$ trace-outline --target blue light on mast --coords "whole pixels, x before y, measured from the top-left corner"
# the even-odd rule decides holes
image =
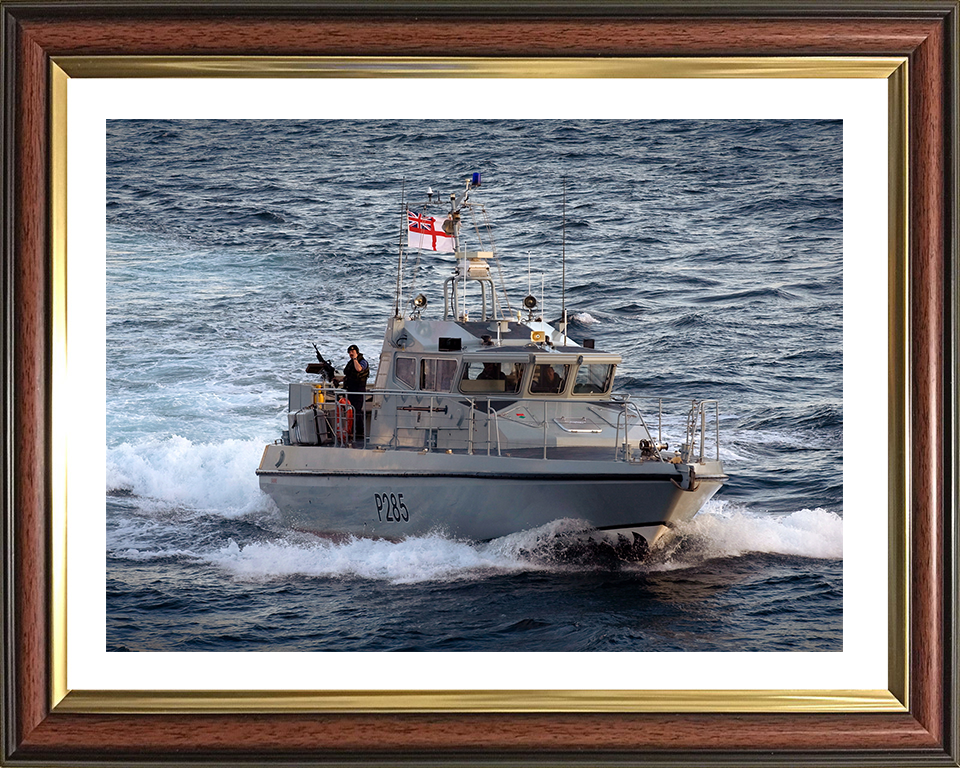
[[[472,174],[471,185],[473,187],[477,187],[481,185],[481,172],[475,172]]]

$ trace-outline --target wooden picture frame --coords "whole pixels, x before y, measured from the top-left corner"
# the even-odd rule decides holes
[[[958,765],[957,588],[957,41],[958,3],[914,2],[651,3],[504,5],[496,3],[177,3],[163,0],[135,3],[0,0],[3,47],[3,321],[4,440],[3,709],[1,761],[12,765],[189,763],[236,764],[555,764],[731,765],[905,764]],[[64,319],[57,310],[63,211],[57,206],[63,178],[53,116],[64,109],[60,60],[97,72],[97,63],[115,55],[140,60],[145,69],[180,57],[229,63],[236,74],[250,58],[294,63],[301,57],[472,57],[483,59],[790,57],[904,58],[906,72],[891,83],[891,96],[906,104],[907,184],[890,209],[909,211],[905,222],[892,215],[891,239],[901,238],[908,264],[903,283],[892,285],[892,302],[903,313],[908,333],[892,342],[891,356],[903,355],[906,373],[891,395],[906,402],[905,426],[891,452],[904,471],[892,474],[891,495],[903,499],[902,531],[893,526],[893,545],[905,553],[893,576],[906,586],[891,609],[903,619],[903,636],[891,642],[891,697],[875,707],[856,699],[802,711],[736,705],[701,707],[696,696],[640,711],[585,700],[579,707],[533,698],[519,712],[495,701],[473,708],[411,698],[409,706],[372,708],[352,703],[313,712],[309,702],[252,694],[215,698],[174,694],[108,704],[66,696],[57,643],[62,627],[56,499],[60,484],[51,445],[52,401]],[[422,18],[430,18],[431,35],[423,35]]]

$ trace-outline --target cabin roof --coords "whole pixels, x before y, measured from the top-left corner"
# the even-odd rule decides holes
[[[600,350],[581,346],[568,336],[566,339],[552,326],[542,321],[518,322],[513,320],[500,323],[496,321],[410,320],[395,319],[388,327],[386,342],[393,346],[413,352],[475,352],[480,351],[493,354],[525,352],[580,354],[608,354]],[[532,341],[532,333],[536,331],[542,331],[551,344],[539,344]],[[560,344],[564,340],[569,343]]]
[[[456,321],[455,324],[477,339],[482,339],[483,336],[488,336],[492,339],[497,339],[497,322],[493,321],[486,322],[478,321]],[[513,341],[518,340],[529,341],[529,328],[514,321],[508,321],[506,330],[500,328],[500,339]]]

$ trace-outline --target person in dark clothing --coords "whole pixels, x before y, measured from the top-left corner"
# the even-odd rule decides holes
[[[531,392],[557,394],[563,389],[563,379],[552,365],[546,364],[542,364],[537,366],[539,376],[533,383],[531,387]]]
[[[478,374],[477,379],[480,380],[504,380],[506,377],[501,368],[500,364],[493,362],[488,362],[483,364],[484,366],[483,370]]]
[[[365,398],[366,384],[369,374],[369,365],[356,345],[350,345],[347,351],[350,358],[344,369],[344,386],[348,393],[348,399],[354,410],[356,436],[362,436],[364,432],[364,421],[363,406]]]

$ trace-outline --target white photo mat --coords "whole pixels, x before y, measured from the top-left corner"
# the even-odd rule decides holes
[[[411,83],[387,79],[70,79],[68,85],[68,383],[82,408],[72,409],[68,428],[68,580],[67,685],[72,690],[620,690],[644,689],[875,690],[888,688],[888,579],[886,445],[888,343],[887,262],[887,81],[880,79],[547,79],[463,79],[454,102],[425,108],[408,100]],[[843,312],[844,476],[872,478],[844,496],[843,652],[778,653],[267,653],[106,653],[105,474],[105,287],[106,121],[112,119],[242,119],[843,119],[844,308]]]

